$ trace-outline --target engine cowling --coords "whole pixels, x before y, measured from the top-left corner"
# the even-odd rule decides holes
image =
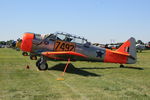
[[[32,33],[24,33],[22,40],[21,46],[21,50],[27,52],[31,52],[32,50],[32,42],[34,38],[34,34]]]

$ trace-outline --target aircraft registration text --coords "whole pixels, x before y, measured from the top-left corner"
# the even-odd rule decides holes
[[[55,43],[54,50],[57,51],[75,51],[75,43],[68,42],[64,41],[57,40]]]

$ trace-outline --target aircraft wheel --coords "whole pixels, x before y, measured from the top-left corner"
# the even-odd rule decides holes
[[[33,60],[37,60],[37,56],[32,55],[31,57],[30,55],[30,59]]]
[[[40,65],[41,59],[39,59],[38,61],[37,59],[36,66],[38,67]]]
[[[124,65],[120,65],[120,68],[124,68],[125,66]]]
[[[22,55],[24,56],[28,56],[28,53],[27,52],[23,52]]]
[[[48,64],[46,63],[42,63],[38,65],[38,69],[41,70],[47,70],[48,68]]]

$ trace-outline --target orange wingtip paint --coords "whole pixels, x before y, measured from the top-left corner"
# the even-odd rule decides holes
[[[22,51],[30,52],[32,48],[32,41],[34,37],[34,34],[32,33],[26,33],[23,35],[21,47]]]

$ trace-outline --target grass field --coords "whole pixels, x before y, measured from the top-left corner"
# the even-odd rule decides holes
[[[142,53],[138,53],[138,59],[137,63],[132,65],[127,65],[131,67],[125,68],[119,68],[118,64],[87,62],[74,62],[70,64],[64,77],[65,80],[59,81],[55,79],[62,77],[60,76],[65,65],[65,62],[56,62],[50,61],[48,62],[49,66],[49,70],[45,71],[38,71],[35,65],[35,61],[30,60],[29,57],[23,57],[20,52],[18,52],[12,49],[0,49],[0,100],[150,100],[150,51],[145,51]],[[133,67],[140,67],[145,69],[143,70],[137,69]],[[26,65],[30,65],[30,69],[26,69]]]

